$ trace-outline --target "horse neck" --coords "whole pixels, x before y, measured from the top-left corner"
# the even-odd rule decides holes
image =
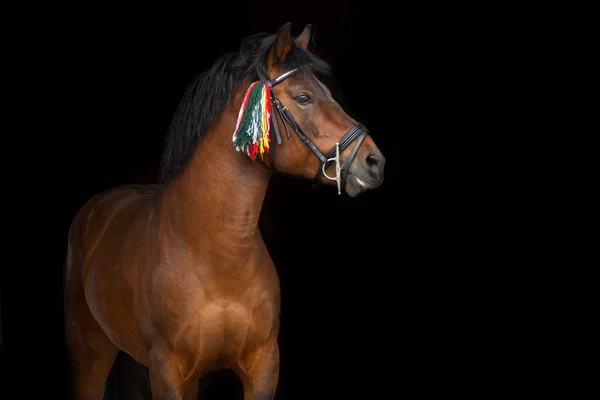
[[[258,161],[252,161],[244,154],[236,152],[232,145],[232,138],[242,97],[238,95],[225,110],[200,142],[184,170],[163,192],[161,209],[172,231],[193,246],[200,247],[230,257],[244,257],[244,249],[249,251],[258,234],[258,221],[271,174],[267,167]]]

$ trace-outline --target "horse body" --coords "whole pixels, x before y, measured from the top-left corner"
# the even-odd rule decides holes
[[[84,318],[89,324],[85,329],[103,329],[111,343],[107,342],[101,356],[123,349],[142,365],[150,366],[157,353],[164,352],[166,358],[177,357],[177,372],[187,382],[192,382],[211,369],[230,368],[243,377],[252,370],[257,359],[277,355],[278,318],[280,303],[277,273],[258,229],[258,221],[269,178],[268,171],[251,168],[240,169],[235,160],[247,162],[231,153],[229,157],[209,150],[212,146],[202,146],[180,177],[165,189],[155,186],[123,186],[99,195],[88,202],[75,219],[70,236],[70,264],[68,291],[73,297],[68,303],[89,306],[89,314]],[[228,130],[217,124],[215,129],[220,132],[233,131],[235,119],[224,117]],[[207,142],[230,139],[209,134]],[[85,307],[81,305],[80,316],[88,313]],[[279,360],[274,360],[269,375]]]
[[[196,380],[211,370],[229,368],[236,372],[243,384],[245,399],[272,399],[276,391],[279,369],[278,335],[279,331],[280,289],[276,270],[258,228],[259,217],[275,160],[281,172],[314,176],[321,166],[302,140],[294,137],[278,147],[277,158],[254,161],[233,149],[232,142],[245,92],[251,81],[247,76],[237,83],[229,100],[207,129],[200,145],[196,145],[181,170],[166,186],[124,186],[107,191],[89,200],[74,219],[69,236],[67,284],[66,288],[67,336],[73,367],[76,399],[102,399],[106,380],[119,349],[149,368],[152,392],[155,399],[196,399]],[[322,101],[322,114],[300,117],[299,124],[310,127],[315,146],[328,147],[356,122],[346,115],[316,79],[299,75],[280,87],[277,95],[291,105],[293,92],[304,96],[311,89],[314,103]],[[370,138],[363,135],[360,151],[353,149],[349,164],[356,153],[361,162],[352,164],[347,192],[352,195],[379,185],[382,180],[383,158]],[[283,62],[292,45],[288,25],[278,33],[268,53],[266,70],[271,78],[282,74]],[[305,49],[309,33],[306,29],[296,41]],[[297,116],[311,107],[298,101]],[[317,125],[328,129],[320,132]]]

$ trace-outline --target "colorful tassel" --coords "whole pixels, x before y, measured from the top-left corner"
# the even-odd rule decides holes
[[[270,129],[271,107],[271,99],[268,86],[259,80],[250,85],[245,94],[239,113],[235,131],[233,135],[233,145],[237,151],[244,151],[253,161],[259,154],[262,161],[264,153],[268,152],[270,148]]]

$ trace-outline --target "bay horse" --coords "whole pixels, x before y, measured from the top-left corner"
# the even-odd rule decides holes
[[[346,114],[317,75],[330,73],[330,66],[311,51],[312,36],[310,23],[298,37],[291,37],[291,23],[286,23],[273,34],[254,34],[244,39],[238,52],[225,54],[190,84],[177,108],[167,136],[161,166],[161,179],[158,185],[123,185],[95,195],[80,208],[69,229],[65,294],[66,336],[73,376],[73,391],[76,399],[103,399],[107,376],[119,351],[124,351],[148,369],[153,399],[196,399],[196,381],[210,371],[232,369],[242,381],[245,400],[274,399],[279,377],[279,334],[280,286],[276,269],[258,229],[259,216],[272,172],[276,171],[332,186],[352,197],[379,186],[383,181],[385,160],[366,128]]]

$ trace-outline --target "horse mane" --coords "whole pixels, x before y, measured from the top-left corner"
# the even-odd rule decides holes
[[[248,76],[254,81],[259,79],[255,67],[261,67],[275,38],[275,34],[258,33],[246,37],[241,43],[239,51],[225,54],[216,59],[211,67],[196,77],[188,86],[175,112],[167,134],[160,166],[160,185],[167,185],[186,165],[193,151],[208,130],[210,126],[218,117],[230,100],[237,86]],[[330,65],[316,55],[297,46],[295,41],[282,66],[287,70],[306,65],[310,66],[314,73],[328,74],[330,70]]]

